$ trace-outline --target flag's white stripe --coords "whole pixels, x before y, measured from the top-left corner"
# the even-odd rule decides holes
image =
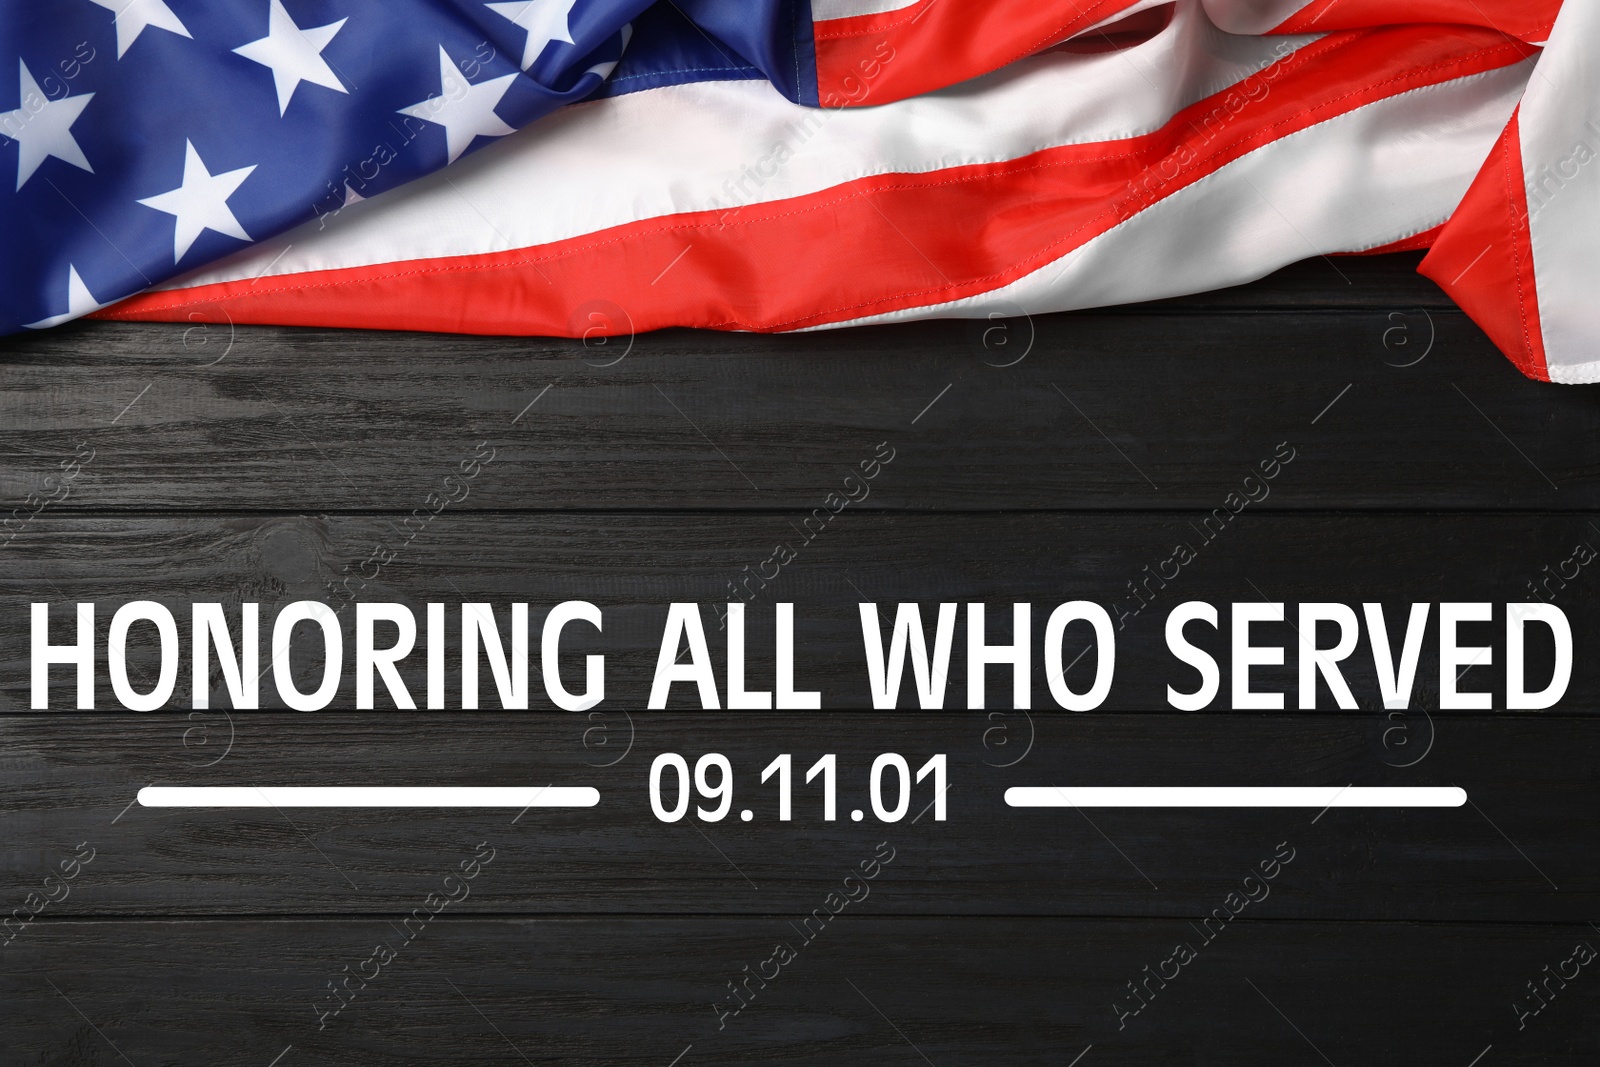
[[[813,19],[817,22],[871,14],[878,14],[910,7],[916,4],[920,0],[811,0],[810,6]]]
[[[453,808],[457,807],[525,809],[531,807],[594,807],[599,801],[599,792],[591,787],[526,786],[506,787],[436,787],[272,786],[147,786],[139,791],[137,799],[143,807],[310,808]]]
[[[1275,141],[1197,181],[1029,275],[980,296],[832,324],[818,329],[937,316],[982,317],[992,311],[1044,313],[1162,298],[1248,282],[1289,263],[1320,254],[1378,247],[1437,226],[1451,214],[1511,115],[1532,66],[1522,63],[1384,99]]]
[[[1523,169],[1528,188],[1529,229],[1545,355],[1551,379],[1559,382],[1580,383],[1600,381],[1600,354],[1594,342],[1600,335],[1600,241],[1594,222],[1600,201],[1600,66],[1595,63],[1595,46],[1600,43],[1600,5],[1572,2],[1563,4],[1550,39],[1525,94],[1519,116]]]
[[[1184,3],[1157,37],[1121,52],[1096,55],[1053,53],[1032,57],[965,85],[877,107],[820,110],[791,104],[765,83],[744,81],[673,86],[570,107],[440,172],[308,225],[159,288],[164,289],[426,258],[470,255],[535,246],[645,219],[695,211],[737,207],[818,192],[867,175],[922,172],[1010,159],[1051,147],[1122,139],[1160,129],[1177,110],[1227,89],[1316,37],[1261,38],[1226,35],[1211,25],[1197,5]],[[781,144],[789,159],[772,164]]]
[[[1203,0],[1212,20],[1229,32],[1239,34],[1255,34],[1264,33],[1314,3],[1329,6],[1339,0]],[[819,23],[832,20],[899,10],[914,6],[920,0],[812,0],[811,9],[814,21]],[[1101,25],[1115,21],[1137,11],[1167,3],[1172,0],[1136,0],[1101,21]]]
[[[1142,807],[1283,808],[1460,807],[1467,801],[1466,791],[1457,787],[1363,787],[1351,786],[1279,787],[1044,787],[1008,787],[1004,799],[1010,807],[1116,807],[1127,808]]]

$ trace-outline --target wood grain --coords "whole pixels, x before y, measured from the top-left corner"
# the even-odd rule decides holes
[[[1326,262],[1307,265],[1290,279],[1166,304],[996,322],[933,322],[784,337],[667,331],[588,348],[576,341],[312,330],[92,323],[1,341],[0,445],[15,457],[0,476],[0,500],[16,508],[80,448],[94,450],[60,509],[174,508],[298,512],[419,508],[476,445],[487,441],[495,456],[461,509],[814,508],[886,440],[897,456],[863,508],[915,509],[1211,507],[1285,439],[1306,458],[1264,505],[1265,509],[1335,507],[1600,507],[1600,477],[1590,444],[1600,433],[1600,397],[1526,381],[1460,312],[1439,306],[1431,282],[1406,281],[1382,260],[1339,260],[1350,294]],[[1330,294],[1323,307],[1305,306],[1310,291]]]
[[[1120,309],[973,323],[935,322],[782,337],[668,331],[609,342],[90,322],[0,341],[0,857],[0,1065],[314,1065],[1052,1064],[1566,1064],[1596,1060],[1600,977],[1549,978],[1581,941],[1600,946],[1598,666],[1587,652],[1600,612],[1577,547],[1600,544],[1600,393],[1527,382],[1415,267],[1416,255],[1311,260],[1238,288]],[[174,607],[187,648],[189,603],[332,602],[348,625],[352,602],[530,602],[535,634],[549,604],[582,597],[604,608],[604,634],[569,637],[566,652],[607,656],[607,701],[596,713],[553,713],[536,683],[533,711],[354,712],[350,677],[327,712],[192,712],[187,655],[170,710],[125,712],[73,712],[66,670],[55,671],[50,712],[29,708],[28,604],[68,604],[95,601],[101,639],[117,605],[148,598]],[[1549,713],[1441,712],[1431,630],[1411,713],[1382,712],[1365,636],[1345,668],[1361,709],[1268,713],[1166,711],[1166,684],[1191,679],[1165,649],[1165,613],[1182,600],[1383,602],[1524,601],[1537,594],[1565,608],[1579,643],[1568,697]],[[1013,711],[998,669],[984,710],[870,712],[856,602],[1033,602],[1037,634],[1049,606],[1080,597],[1120,608],[1181,541],[1198,551],[1118,632],[1117,684],[1100,712],[1055,711],[1036,661],[1032,713]],[[668,711],[642,712],[668,602],[726,603],[753,573],[749,678],[764,689],[773,675],[772,604],[796,604],[801,683],[823,692],[823,712],[700,712],[679,686]],[[146,810],[132,801],[149,784],[593,784],[602,803],[580,811]],[[1008,785],[1461,785],[1468,807],[1419,811],[1020,811],[1003,805]],[[654,755],[725,753],[751,820],[658,822],[646,800]],[[850,822],[878,753],[949,754],[949,819],[914,818]],[[812,789],[796,782],[795,821],[782,823],[759,771],[777,754],[840,757],[840,819],[822,822]],[[797,929],[811,916],[887,841],[895,856],[814,940]],[[483,841],[495,850],[465,896],[408,938],[418,912]],[[788,940],[798,957],[733,1017],[728,987]],[[327,983],[361,967],[381,941],[401,952],[336,1016]],[[1199,951],[1135,1016],[1131,988],[1183,941]],[[1295,692],[1294,633],[1287,624],[1254,631],[1292,648],[1287,665],[1253,672],[1256,688]],[[1285,846],[1295,851],[1260,900],[1235,909],[1244,880]],[[1462,688],[1500,690],[1503,654],[1467,671]],[[1265,484],[1269,491],[1208,537],[1204,519]],[[147,684],[154,653],[143,632],[131,644],[134,683]],[[947,704],[966,707],[960,631]],[[60,865],[80,847],[94,852],[61,896]],[[296,644],[294,677],[307,689],[319,664]],[[1295,456],[1264,484],[1259,472],[1285,441]],[[1086,655],[1068,677],[1086,685],[1096,657]],[[708,613],[719,675],[725,641]],[[420,696],[420,662],[401,669]]]
[[[879,888],[800,944],[793,914],[721,919],[460,920],[445,911],[403,944],[398,916],[357,921],[77,922],[46,925],[8,949],[0,984],[8,1004],[0,1029],[10,1062],[52,1064],[213,1064],[224,1067],[306,1064],[640,1065],[697,1064],[1071,1064],[1246,1064],[1469,1063],[1492,1045],[1496,1063],[1582,1063],[1600,1055],[1600,989],[1591,962],[1519,1031],[1514,1002],[1531,1000],[1525,986],[1599,938],[1588,925],[1506,927],[1498,924],[1312,924],[1236,919],[1205,945],[1193,924],[1184,920],[890,919],[873,913],[880,895],[893,894],[897,860],[878,877]],[[754,973],[787,940],[796,957],[719,1031],[716,1005],[748,965]],[[1119,1031],[1114,1002],[1134,1003],[1127,985],[1159,967],[1178,943],[1193,943],[1196,957]],[[319,1031],[327,983],[362,968],[380,942],[399,949],[391,963]]]

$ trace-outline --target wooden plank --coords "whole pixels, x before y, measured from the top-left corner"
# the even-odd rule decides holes
[[[1406,309],[1423,307],[1449,311],[1457,305],[1431,281],[1415,271],[1425,255],[1421,251],[1375,255],[1345,256],[1321,256],[1291,264],[1256,282],[1143,304],[1125,305],[1134,314],[1158,314],[1169,310],[1196,307],[1242,309],[1290,308],[1309,309],[1360,308]]]
[[[14,457],[0,477],[4,509],[31,508],[30,493],[60,510],[158,508],[296,511],[405,510],[421,507],[474,454],[494,456],[459,501],[460,509],[817,507],[883,445],[894,455],[863,509],[1211,508],[1287,440],[1302,457],[1263,507],[1595,507],[1600,504],[1600,397],[1525,381],[1461,313],[1413,302],[1327,309],[1178,306],[1037,317],[1034,321],[925,323],[842,331],[821,339],[666,331],[587,348],[579,341],[278,329],[96,323],[0,341],[0,445]]]
[[[8,1006],[0,1030],[11,1062],[62,1064],[160,1063],[275,1064],[328,1063],[649,1065],[727,1063],[1052,1064],[1216,1063],[1244,1065],[1473,1062],[1582,1063],[1600,1056],[1600,983],[1573,953],[1600,938],[1588,925],[1310,924],[1235,920],[1206,943],[1189,921],[889,920],[871,912],[886,885],[802,940],[791,914],[731,919],[457,920],[447,910],[403,939],[399,920],[57,923],[34,930],[9,949],[0,983]],[[1192,945],[1194,957],[1119,1029],[1115,1004],[1135,1004],[1127,985],[1162,967],[1179,943]],[[737,1015],[718,1016],[745,967],[773,975]],[[1516,1004],[1534,1002],[1525,985],[1564,968],[1572,980],[1550,979],[1553,998],[1519,1030]],[[372,977],[336,1016],[327,983],[359,971]],[[781,943],[794,953],[787,966],[767,965]],[[380,943],[394,956],[381,969],[372,959]],[[858,860],[853,851],[837,857],[842,872]]]
[[[1465,624],[1462,641],[1501,647],[1467,672],[1461,688],[1493,692],[1503,707],[1503,605],[1540,595],[1565,607],[1579,649],[1600,630],[1600,599],[1589,596],[1578,546],[1595,543],[1600,533],[1585,514],[1383,514],[1253,513],[1249,507],[1227,521],[1190,512],[1135,514],[1067,513],[838,514],[819,527],[794,513],[579,513],[516,515],[442,512],[413,534],[395,516],[72,516],[44,511],[0,551],[0,698],[9,711],[30,706],[30,603],[55,603],[52,642],[72,640],[72,602],[97,602],[101,648],[112,612],[126,602],[148,598],[173,606],[187,642],[192,602],[260,602],[265,636],[279,609],[301,599],[329,603],[341,613],[346,665],[353,663],[354,601],[403,602],[423,621],[427,602],[447,603],[447,649],[456,649],[461,602],[493,602],[508,633],[510,602],[527,602],[535,634],[550,607],[566,600],[590,600],[603,611],[604,633],[575,629],[566,646],[571,655],[604,654],[608,706],[637,708],[648,699],[670,602],[699,602],[719,664],[726,644],[713,606],[748,599],[749,685],[771,690],[775,602],[795,603],[797,677],[831,709],[871,707],[858,602],[922,602],[931,620],[937,601],[992,604],[991,643],[1010,633],[1010,604],[1032,603],[1033,646],[1040,649],[1049,610],[1074,599],[1103,603],[1121,626],[1109,711],[1167,708],[1167,686],[1197,684],[1166,646],[1165,617],[1190,599],[1226,606],[1245,601],[1386,603],[1395,633],[1409,602],[1479,601],[1500,603],[1499,624]],[[1254,628],[1255,640],[1289,647],[1283,666],[1256,668],[1252,685],[1299,701],[1293,620]],[[1600,661],[1579,654],[1561,711],[1600,711]],[[321,644],[309,627],[300,627],[288,669],[303,693],[317,690],[322,674]],[[1382,707],[1373,659],[1364,634],[1344,671],[1363,708]],[[128,641],[133,682],[144,692],[159,673],[154,628],[143,624]],[[1436,627],[1430,625],[1418,672],[1417,701],[1431,709],[1439,695]],[[1068,641],[1072,684],[1087,690],[1096,667],[1082,626]],[[965,699],[965,629],[957,632],[948,685],[950,707]],[[421,644],[399,667],[414,700],[425,697]],[[76,692],[66,668],[53,669],[52,707],[75,708]],[[1538,632],[1530,641],[1530,685],[1540,685],[1551,646]],[[1033,657],[1032,692],[1037,707],[1051,707],[1042,651]],[[447,704],[459,701],[459,651],[447,651]],[[173,700],[191,707],[189,658],[185,650]],[[991,668],[991,707],[1011,699],[1009,682]],[[345,670],[335,707],[354,707],[353,669]],[[678,685],[669,706],[700,707],[692,686]],[[1187,565],[1167,566],[1180,542],[1195,553]],[[266,702],[278,707],[275,672],[262,683]],[[117,708],[102,669],[99,707]],[[1223,636],[1194,638],[1220,655]],[[536,677],[534,708],[551,708]],[[214,661],[211,680],[219,701],[225,698]]]
[[[1534,1000],[1527,987],[1570,960],[1600,902],[1593,781],[1600,672],[1583,652],[1600,616],[1574,548],[1600,539],[1594,394],[1525,382],[1433,285],[1411,274],[1414,256],[1307,261],[1249,287],[1136,307],[995,323],[930,323],[781,338],[671,331],[600,344],[405,334],[91,323],[0,342],[0,514],[0,710],[28,707],[28,603],[95,600],[102,639],[113,607],[137,598],[187,604],[316,600],[373,602],[530,601],[535,632],[550,603],[587,597],[605,609],[606,633],[567,650],[607,656],[608,701],[594,714],[519,711],[0,715],[0,878],[13,896],[0,931],[4,1063],[575,1063],[1126,1063],[1589,1062],[1597,1052],[1592,967]],[[1165,612],[1183,600],[1385,601],[1520,600],[1548,595],[1569,611],[1580,650],[1567,700],[1546,714],[1439,713],[1431,634],[1412,715],[1381,713],[1365,639],[1346,670],[1364,711],[1303,713],[1153,713],[1179,674],[1162,638]],[[1036,664],[1033,712],[848,711],[869,706],[855,601],[1032,601],[1039,611],[1076,597],[1115,604],[1183,541],[1200,549],[1119,632],[1118,680],[1105,713],[1055,713]],[[801,682],[824,692],[825,712],[641,712],[668,601],[722,602],[783,543],[799,551],[752,594],[749,678],[764,689],[773,675],[772,603],[797,604]],[[570,811],[189,811],[129,805],[151,784],[593,784],[600,806]],[[1457,784],[1472,805],[1431,811],[1021,811],[1003,804],[1008,785]],[[659,752],[726,754],[737,779],[730,818],[661,823],[648,807],[649,766]],[[868,802],[867,769],[880,752],[949,756],[949,820],[925,812],[929,783],[901,822],[882,823]],[[1259,499],[1210,538],[1199,527],[1285,441],[1295,452]],[[406,922],[485,841],[495,852],[461,899],[412,939]],[[792,937],[799,958],[734,1017],[726,987]],[[354,1003],[330,1017],[327,983],[366,962],[381,940],[402,950]],[[886,841],[895,857],[813,942],[796,928],[827,909]],[[840,819],[822,821],[803,769],[827,751],[840,759]],[[1198,955],[1140,1011],[1129,988],[1185,941]],[[760,770],[784,751],[796,765],[795,821],[782,823]],[[1285,847],[1295,850],[1259,902],[1237,896]],[[871,488],[812,532],[805,520],[850,485]],[[1286,667],[1257,669],[1256,688],[1294,691],[1293,651]],[[1499,689],[1501,651],[1463,687]],[[135,640],[133,676],[148,682],[153,650]],[[965,706],[959,633],[949,705]],[[1259,626],[1256,638],[1294,644],[1291,627]],[[59,880],[75,848],[94,859]],[[52,707],[72,705],[63,670]],[[296,654],[303,689],[318,665]]]
[[[1600,836],[1591,776],[1600,740],[1592,720],[1499,715],[1301,716],[966,713],[593,713],[586,714],[290,715],[202,712],[181,716],[0,717],[7,789],[0,821],[0,869],[15,906],[82,843],[96,855],[67,897],[45,908],[45,916],[389,912],[422,895],[463,846],[490,837],[502,854],[463,910],[470,913],[745,913],[806,910],[840,875],[841,862],[888,836],[901,846],[891,885],[872,906],[882,914],[1205,915],[1282,840],[1300,856],[1274,885],[1265,913],[1276,919],[1585,921],[1600,910],[1600,858],[1584,845]],[[1003,798],[1009,786],[1461,785],[1471,804],[1457,809],[1093,810],[1009,808]],[[150,783],[171,786],[323,785],[594,786],[601,801],[592,809],[461,810],[141,808],[135,793]],[[709,751],[726,756],[734,779],[725,819],[709,820],[718,804],[701,796],[681,822],[663,822],[652,812],[648,782],[656,756],[671,751],[693,766]],[[940,752],[949,764],[945,820],[940,822],[932,779],[913,786],[902,816],[889,822],[870,802],[871,767],[882,752],[901,753],[913,770]],[[803,775],[826,752],[837,756],[837,820],[825,821],[821,788]],[[792,821],[780,822],[777,787],[760,774],[782,752],[793,756]],[[677,777],[666,773],[662,804],[677,805]],[[892,816],[899,794],[891,779],[882,801]]]

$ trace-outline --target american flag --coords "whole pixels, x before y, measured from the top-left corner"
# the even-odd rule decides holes
[[[1548,0],[617,0],[54,0],[0,11],[0,327],[43,328],[86,314],[122,319],[251,322],[573,336],[684,326],[779,332],[919,318],[1047,312],[1157,298],[1242,283],[1306,256],[1430,247],[1423,265],[1528,376],[1563,382],[1600,381],[1600,256],[1600,76],[1590,58],[1600,41],[1597,5]],[[17,94],[4,79],[16,56]]]

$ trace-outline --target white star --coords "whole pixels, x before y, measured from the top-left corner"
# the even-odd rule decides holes
[[[68,287],[68,309],[66,313],[49,317],[24,326],[29,329],[45,329],[83,316],[104,306],[90,293],[73,265],[69,264]]]
[[[368,199],[355,190],[347,180],[344,185],[344,199],[341,207],[349,207]]]
[[[117,54],[120,59],[145,29],[151,27],[168,31],[192,40],[192,35],[168,6],[165,0],[89,0],[94,4],[115,12],[115,22],[117,39]]]
[[[478,136],[500,137],[515,131],[496,115],[494,109],[519,75],[514,73],[471,85],[441,45],[440,53],[441,94],[398,111],[403,114],[444,126],[447,139],[447,162],[454,162]]]
[[[240,224],[226,202],[255,169],[254,165],[215,175],[209,172],[192,143],[186,141],[186,155],[182,183],[178,188],[137,202],[175,217],[175,262],[180,260],[204,230],[209,229],[247,242],[252,240]]]
[[[577,0],[512,0],[508,2],[487,3],[490,9],[508,19],[527,33],[521,69],[528,70],[552,41],[560,41],[570,44],[575,43],[571,35],[570,16]]]
[[[18,173],[16,187],[18,191],[45,160],[52,156],[92,173],[92,168],[69,129],[95,94],[90,93],[58,100],[47,99],[25,65],[21,63],[19,108],[0,115],[0,136],[17,142],[19,149]]]
[[[281,115],[285,113],[295,91],[301,82],[308,82],[344,93],[348,92],[321,54],[347,20],[343,19],[321,27],[302,29],[295,24],[279,0],[271,0],[268,36],[236,48],[233,52],[271,69],[276,89]]]

